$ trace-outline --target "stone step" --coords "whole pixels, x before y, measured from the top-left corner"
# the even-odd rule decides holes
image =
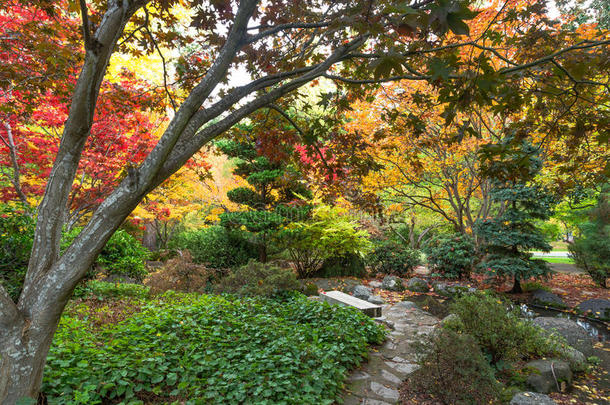
[[[351,306],[361,311],[365,314],[371,317],[381,317],[382,313],[382,306],[373,304],[344,293],[340,291],[333,290],[320,294],[321,299],[332,304],[336,304],[344,306]]]

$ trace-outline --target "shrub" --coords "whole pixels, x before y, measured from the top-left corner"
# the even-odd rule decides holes
[[[410,248],[395,242],[386,240],[377,242],[372,252],[367,257],[367,262],[374,271],[386,274],[394,274],[403,277],[408,275],[412,272],[414,268],[421,264],[420,253],[416,250]]]
[[[220,293],[230,293],[242,296],[273,296],[283,292],[300,290],[300,285],[295,275],[291,270],[283,269],[251,260],[248,264],[232,272],[227,276],[221,279],[215,290]]]
[[[316,277],[347,277],[351,276],[356,277],[365,277],[367,273],[364,260],[361,256],[353,253],[349,253],[344,255],[330,257],[325,260],[318,271],[313,275]]]
[[[118,229],[111,237],[102,250],[97,259],[97,263],[102,266],[108,275],[121,275],[130,277],[141,281],[147,273],[145,263],[149,256],[149,252],[138,240],[122,229]]]
[[[24,209],[18,206],[4,205],[0,205],[0,282],[15,301],[18,297],[21,290],[27,269],[30,253],[32,248],[35,223],[34,219],[26,213]]]
[[[76,295],[84,297],[95,298],[102,300],[105,299],[120,299],[129,297],[134,298],[144,299],[149,297],[149,287],[137,284],[125,283],[113,283],[95,280],[91,280],[86,283],[84,288]]]
[[[258,253],[255,245],[249,242],[241,231],[237,229],[233,230],[220,226],[213,226],[195,231],[188,231],[179,234],[170,241],[170,248],[180,250],[189,250],[192,256],[193,262],[200,264],[205,264],[214,268],[227,268],[240,266],[257,257]]]
[[[597,284],[604,288],[608,288],[607,280],[610,276],[610,239],[610,189],[606,188],[599,197],[597,205],[589,214],[589,221],[583,224],[579,227],[581,236],[575,239],[573,243],[569,245],[570,254],[575,262],[576,266],[586,271]]]
[[[94,265],[85,279],[90,279],[95,277],[96,273],[102,270],[109,276],[120,276],[129,277],[134,279],[140,281],[146,276],[147,272],[145,261],[149,258],[150,253],[138,240],[123,229],[118,229],[110,238],[98,256]],[[68,248],[75,238],[79,235],[81,228],[74,228],[62,235],[61,246],[62,251]]]
[[[430,270],[446,278],[461,278],[469,275],[473,265],[476,252],[474,243],[470,237],[462,234],[456,234],[454,235],[444,235],[430,240],[426,245],[424,250],[427,256],[427,260]]]
[[[71,316],[69,311],[63,315],[48,356],[42,390],[50,403],[75,404],[116,403],[169,403],[184,401],[209,404],[254,403],[332,404],[340,395],[347,370],[357,366],[367,354],[367,344],[380,343],[384,337],[383,328],[358,311],[310,301],[300,294],[281,301],[259,298],[236,298],[204,295],[168,293],[143,305],[139,312],[114,325],[92,329],[88,319]]]
[[[306,222],[294,222],[285,227],[277,236],[279,242],[288,252],[295,265],[299,278],[305,278],[313,274],[320,269],[325,260],[334,257],[346,257],[356,255],[364,257],[371,247],[367,231],[359,229],[355,219],[347,214],[345,210],[338,207],[334,207],[318,202],[313,209],[311,220]]]
[[[439,333],[433,335],[429,341],[417,345],[421,354],[418,360],[420,367],[409,377],[407,385],[410,392],[424,393],[446,404],[482,404],[499,403],[497,399],[501,391],[501,384],[496,381],[493,370],[488,363],[475,339],[470,335],[457,333],[451,330],[441,329]]]
[[[301,290],[304,295],[309,296],[316,296],[319,294],[319,290],[317,285],[313,283],[308,283],[304,284]]]
[[[560,342],[550,339],[537,327],[530,322],[520,318],[520,311],[516,308],[510,308],[505,302],[489,294],[480,293],[465,295],[455,301],[451,306],[451,312],[457,314],[459,321],[449,321],[445,323],[445,327],[464,333],[472,335],[493,364],[524,359],[524,360],[549,355],[558,354]]]
[[[30,254],[32,246],[35,226],[35,219],[17,206],[1,205],[0,210],[0,261],[0,281],[5,287],[12,298],[16,299],[20,293],[27,269]],[[118,230],[110,239],[96,260],[96,265],[104,267],[108,274],[126,276],[141,280],[146,273],[145,261],[148,256],[148,251],[133,237],[123,230]],[[75,228],[63,234],[61,242],[61,251],[65,250],[79,234],[81,229]],[[91,279],[96,275],[93,267],[86,278]]]
[[[175,257],[167,261],[163,267],[152,273],[144,280],[144,284],[150,287],[151,293],[156,294],[162,293],[171,290],[183,292],[203,292],[208,284],[211,275],[211,271],[205,268],[205,266],[193,263],[190,252],[186,251],[182,251]]]

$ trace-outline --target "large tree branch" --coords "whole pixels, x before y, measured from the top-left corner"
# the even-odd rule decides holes
[[[592,48],[606,45],[610,45],[610,40],[594,41],[586,40],[588,41],[582,41],[572,46],[565,48],[559,50],[543,57],[535,60],[528,63],[518,65],[508,68],[500,69],[498,73],[505,74],[513,73],[515,72],[528,69],[535,66],[549,62],[553,60],[557,57],[569,52],[576,50],[580,50]]]
[[[220,51],[218,56],[201,81],[191,92],[179,109],[161,138],[137,171],[136,178],[131,178],[132,192],[143,195],[150,189],[150,185],[178,141],[186,135],[194,133],[202,124],[197,112],[207,98],[225,76],[236,54],[243,45],[248,22],[255,10],[258,0],[242,0],[239,5],[233,25],[225,43]]]
[[[53,319],[56,315],[57,306],[47,304],[51,302],[59,302],[61,309],[67,301],[72,291],[113,233],[128,215],[151,189],[158,184],[151,185],[178,140],[186,132],[194,132],[191,120],[204,101],[226,74],[235,55],[243,44],[243,40],[248,22],[259,0],[241,0],[233,26],[219,55],[203,79],[193,90],[179,109],[163,135],[138,169],[133,171],[100,205],[84,229],[60,258],[47,256],[42,259],[49,261],[48,271],[38,272],[36,282],[32,272],[28,271],[26,283],[19,304],[21,308],[42,308],[49,313],[41,318]],[[116,44],[118,34],[114,39]]]
[[[0,283],[0,328],[3,328],[9,325],[13,322],[15,318],[19,316],[19,312],[17,307],[6,291],[4,287]]]
[[[291,30],[296,29],[311,29],[328,27],[330,24],[330,22],[323,22],[307,23],[292,23],[282,24],[275,26],[269,28],[256,34],[249,35],[247,39],[247,43],[250,44],[258,41],[264,38],[275,34],[281,31]],[[253,27],[252,29],[259,29],[264,27]]]
[[[39,208],[33,246],[22,296],[27,295],[29,291],[51,267],[59,255],[59,244],[63,225],[66,218],[67,203],[83,149],[89,136],[100,87],[109,61],[118,40],[122,34],[126,23],[133,14],[150,0],[126,1],[115,0],[110,3],[94,36],[90,38],[92,45],[86,51],[86,56],[75,87],[69,112],[58,151],[46,187],[44,196]]]
[[[180,144],[178,144],[166,164],[159,179],[155,181],[155,187],[160,179],[165,179],[179,168],[206,143],[251,113],[272,103],[284,95],[321,76],[333,65],[342,60],[345,55],[364,44],[366,39],[364,36],[360,36],[346,44],[339,47],[322,63],[318,64],[316,67],[284,84],[260,96],[236,110],[220,121],[206,127],[200,131],[191,138],[182,138]]]

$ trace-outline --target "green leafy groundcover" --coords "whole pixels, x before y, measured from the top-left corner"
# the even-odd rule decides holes
[[[230,296],[189,295],[170,292],[145,303],[142,312],[117,324],[94,330],[87,321],[72,315],[64,315],[48,357],[43,388],[50,404],[149,403],[171,403],[206,404],[210,403],[305,404],[331,404],[340,392],[347,370],[358,365],[366,355],[368,344],[382,342],[385,331],[369,318],[354,310],[311,301],[297,293],[281,300],[257,298],[237,298]]]

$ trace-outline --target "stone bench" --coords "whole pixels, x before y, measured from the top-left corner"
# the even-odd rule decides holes
[[[320,298],[324,301],[334,304],[353,307],[359,310],[370,317],[382,317],[382,307],[357,298],[339,291],[328,291],[328,292],[320,294]]]

